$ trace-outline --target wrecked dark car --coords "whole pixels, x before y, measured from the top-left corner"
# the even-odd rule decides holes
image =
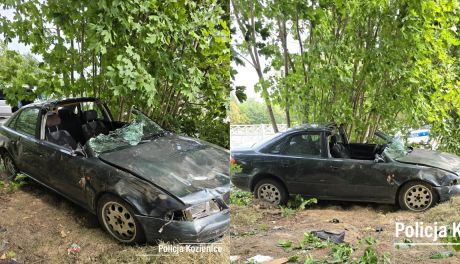
[[[35,181],[58,193],[95,214],[106,231],[120,242],[128,244],[155,243],[159,241],[188,242],[210,242],[220,239],[229,226],[230,217],[228,205],[229,201],[230,181],[228,173],[228,151],[212,144],[192,138],[177,135],[165,130],[139,111],[133,110],[130,114],[130,122],[116,122],[106,105],[94,98],[75,98],[31,104],[22,108],[9,119],[0,129],[0,149],[7,174],[12,180],[17,173],[23,173]]]
[[[440,202],[460,193],[459,177],[460,173],[460,156],[428,150],[405,148],[399,139],[393,139],[380,132],[375,133],[379,140],[379,144],[349,143],[344,127],[331,124],[325,125],[304,125],[276,134],[271,138],[250,148],[231,150],[231,163],[238,167],[238,170],[233,170],[231,178],[233,184],[240,189],[253,192],[256,197],[274,204],[285,204],[291,194],[328,200],[358,201],[397,204],[404,209],[415,211],[422,211]]]

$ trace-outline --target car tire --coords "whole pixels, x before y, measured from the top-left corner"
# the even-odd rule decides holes
[[[258,181],[254,189],[254,194],[255,198],[264,200],[274,205],[283,205],[287,203],[288,199],[288,193],[285,187],[278,181],[271,179],[263,179]]]
[[[121,243],[129,245],[140,244],[145,243],[145,235],[142,227],[137,219],[136,219],[134,211],[130,205],[121,199],[113,195],[105,195],[98,200],[97,214],[100,225],[114,238]]]
[[[400,189],[398,198],[399,204],[402,209],[418,212],[424,211],[436,204],[439,200],[439,197],[437,193],[430,184],[420,181],[415,181],[407,183]]]
[[[11,181],[15,180],[16,177],[19,171],[16,166],[13,159],[12,158],[7,152],[3,152],[5,153],[2,153],[2,160],[5,170],[7,180]]]

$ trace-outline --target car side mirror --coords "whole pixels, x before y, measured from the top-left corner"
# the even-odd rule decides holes
[[[381,155],[377,154],[376,154],[374,159],[374,163],[384,163],[385,161],[383,157]]]

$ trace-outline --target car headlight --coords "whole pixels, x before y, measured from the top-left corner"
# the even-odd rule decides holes
[[[193,220],[198,219],[217,213],[221,211],[221,207],[217,201],[213,199],[214,200],[206,201],[206,202],[195,205],[192,206],[182,211],[184,215],[186,220],[193,221]]]

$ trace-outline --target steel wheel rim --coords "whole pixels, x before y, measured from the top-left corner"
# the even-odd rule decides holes
[[[406,205],[410,210],[417,211],[422,211],[428,208],[432,203],[433,199],[433,195],[430,189],[423,185],[419,184],[420,185],[415,185],[408,189],[404,195],[404,201]]]
[[[262,199],[271,203],[277,205],[280,203],[281,198],[281,194],[278,188],[272,184],[266,183],[261,185],[258,189],[258,198]]]
[[[5,156],[3,160],[5,168],[8,174],[7,177],[9,180],[13,179],[17,172],[16,173],[16,169],[12,160],[9,156]]]
[[[102,214],[104,224],[111,234],[113,236],[122,242],[130,242],[134,240],[136,236],[137,228],[134,219],[133,215],[128,211],[126,207],[116,202],[107,202],[102,209]]]

